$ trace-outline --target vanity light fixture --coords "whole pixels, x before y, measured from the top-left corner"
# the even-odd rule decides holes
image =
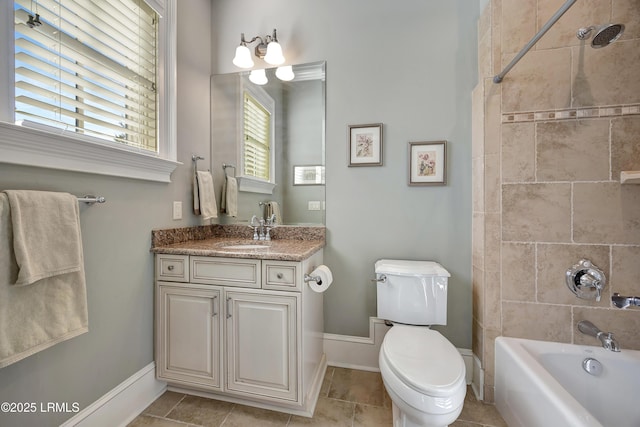
[[[254,52],[256,56],[262,59],[269,64],[274,65],[279,65],[284,63],[285,59],[283,55],[281,47],[277,40],[276,29],[274,29],[272,35],[267,35],[263,38],[259,36],[253,37],[250,41],[246,41],[244,33],[241,33],[241,40],[240,44],[236,49],[236,53],[232,63],[240,68],[249,68],[253,67],[254,63],[251,56],[251,53],[247,45],[259,40],[260,42],[255,48]]]
[[[249,75],[249,80],[253,83],[259,85],[263,85],[267,83],[268,81],[266,74],[265,69],[255,69],[257,70],[252,70]]]
[[[284,81],[289,81],[293,80],[295,76],[291,65],[286,65],[288,66],[282,66],[277,68],[275,72],[276,77],[281,80]]]
[[[266,69],[253,69],[249,74],[249,80],[253,83],[259,85],[264,85],[268,83],[268,79],[266,75]],[[277,78],[283,81],[292,81],[295,77],[292,66],[288,65],[289,66],[282,66],[277,68],[275,72]]]

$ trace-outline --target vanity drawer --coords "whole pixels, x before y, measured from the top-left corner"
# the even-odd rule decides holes
[[[174,255],[158,254],[156,257],[156,276],[157,280],[179,282],[188,282],[189,278],[189,256],[185,255]]]
[[[290,291],[301,291],[300,277],[298,277],[300,273],[300,263],[296,262],[282,261],[263,261],[263,288],[266,289]]]
[[[228,258],[218,257],[205,257],[191,256],[190,278],[192,283],[198,283],[240,287],[261,288],[261,260]]]

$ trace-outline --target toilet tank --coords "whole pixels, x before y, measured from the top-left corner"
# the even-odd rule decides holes
[[[375,262],[375,271],[377,280],[377,317],[383,319],[395,322],[414,325],[445,325],[447,321],[447,290],[450,273],[439,264],[431,261],[390,260],[382,259]]]

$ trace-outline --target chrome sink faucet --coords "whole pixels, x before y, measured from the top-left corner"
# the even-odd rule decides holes
[[[272,228],[276,227],[275,214],[267,219],[258,219],[256,215],[253,215],[250,222],[250,227],[252,227],[254,232],[253,236],[253,240],[261,240],[270,241],[271,239],[270,232]]]
[[[604,349],[615,352],[619,352],[620,348],[618,342],[614,337],[613,333],[609,332],[604,332],[597,328],[594,324],[587,320],[583,320],[578,322],[577,326],[579,331],[584,334],[592,336],[600,340]]]

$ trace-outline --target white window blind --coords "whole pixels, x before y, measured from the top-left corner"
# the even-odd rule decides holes
[[[15,24],[15,119],[77,132],[154,152],[158,151],[156,75],[157,61],[158,15],[142,0],[119,0],[101,1],[79,0],[20,0],[14,2]]]
[[[270,181],[271,145],[271,113],[253,97],[246,91],[244,95],[243,123],[244,145],[243,155],[244,175],[261,179],[266,181]]]

